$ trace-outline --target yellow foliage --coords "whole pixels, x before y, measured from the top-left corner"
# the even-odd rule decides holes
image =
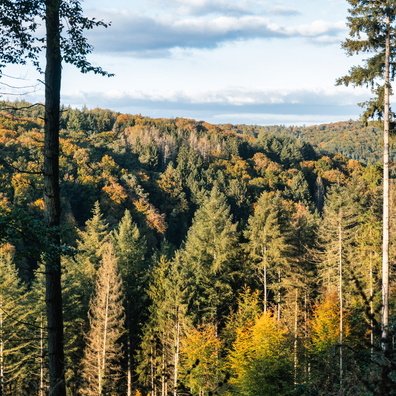
[[[340,309],[338,293],[335,291],[326,295],[323,301],[317,304],[315,310],[313,319],[311,323],[312,333],[312,341],[314,349],[320,351],[324,351],[329,347],[339,343],[340,331]],[[348,337],[351,330],[347,320],[349,316],[344,312],[343,319],[343,329],[344,337]]]
[[[30,203],[30,206],[33,207],[37,208],[41,210],[44,210],[44,199],[42,198],[40,198],[34,201],[35,202]]]
[[[211,324],[207,324],[196,328],[192,328],[182,341],[181,348],[181,373],[184,378],[184,383],[193,390],[195,394],[202,392],[211,391],[217,384],[216,379],[220,369],[220,363],[219,354],[221,346],[221,342],[217,335],[217,330],[215,326]]]
[[[73,143],[70,139],[61,139],[61,147],[62,151],[65,156],[75,156],[75,153],[79,150],[80,150],[78,146],[74,144]]]
[[[101,189],[109,196],[110,200],[117,204],[120,204],[124,202],[128,196],[123,186],[115,182],[113,182],[112,184],[106,185]]]
[[[322,175],[322,179],[325,180],[329,181],[331,183],[341,183],[345,182],[346,178],[346,177],[343,173],[336,169],[331,169],[333,170],[328,170],[323,172]]]

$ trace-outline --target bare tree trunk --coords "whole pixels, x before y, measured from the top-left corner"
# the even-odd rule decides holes
[[[130,323],[128,319],[127,321],[127,396],[132,396],[132,365],[131,358],[132,360],[131,341],[131,336]],[[127,305],[128,307],[127,312],[129,313],[130,312],[129,305],[130,307],[130,302],[129,299]]]
[[[59,233],[60,217],[59,165],[59,129],[60,107],[61,66],[59,13],[61,0],[46,0],[46,59],[45,82],[45,125],[44,148],[44,209],[46,225],[48,229],[49,246],[55,247],[46,256],[46,304],[48,335],[48,354],[49,360],[50,396],[66,396],[65,382],[64,343],[61,280],[60,248],[60,237]]]
[[[280,321],[281,313],[281,293],[280,289],[281,281],[281,273],[279,269],[278,272],[278,293],[277,310],[277,320]]]
[[[339,333],[339,376],[340,390],[342,394],[343,382],[343,280],[342,245],[342,223],[341,225],[342,218],[342,214],[341,209],[339,213],[338,242],[338,251],[339,273]]]
[[[296,388],[297,384],[297,380],[298,360],[298,289],[296,289],[295,293],[296,293],[295,298],[295,302],[294,323],[294,372],[294,385]]]
[[[2,303],[0,303],[0,396],[4,395],[4,349],[3,320],[3,310]]]
[[[370,342],[371,346],[370,348],[371,352],[371,356],[375,355],[374,354],[374,322],[373,317],[374,313],[373,304],[374,291],[373,282],[373,265],[372,252],[370,252],[370,265],[369,272],[370,292]]]
[[[388,331],[389,321],[389,194],[389,137],[390,111],[390,34],[388,30],[387,35],[385,49],[385,65],[384,78],[385,82],[384,101],[384,136],[383,159],[383,233],[382,264],[382,315],[381,319],[382,335],[382,340],[381,344],[384,351],[389,350],[389,335]],[[390,26],[390,20],[387,15],[386,20],[387,26]]]
[[[39,396],[44,396],[45,388],[44,382],[45,370],[45,360],[44,355],[45,357],[44,342],[44,319],[42,313],[40,316],[40,371],[39,392]]]
[[[174,349],[174,390],[173,395],[177,396],[178,386],[178,376],[180,348],[180,330],[179,313],[179,309],[180,308],[176,307],[176,333]]]

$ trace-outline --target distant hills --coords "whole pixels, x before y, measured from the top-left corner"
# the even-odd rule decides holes
[[[320,154],[339,153],[349,158],[358,160],[367,163],[380,161],[382,157],[382,130],[374,123],[370,123],[367,127],[361,121],[343,121],[334,123],[317,125],[305,127],[288,127],[280,125],[276,126],[257,126],[239,125],[233,127],[242,133],[250,134],[257,137],[261,133],[270,133],[292,135],[293,137],[300,138],[310,143]]]

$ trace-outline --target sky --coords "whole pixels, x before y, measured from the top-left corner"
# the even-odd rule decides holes
[[[367,90],[335,85],[336,79],[346,74],[351,66],[361,63],[360,57],[347,57],[340,44],[348,35],[346,21],[348,4],[346,0],[105,0],[85,0],[82,5],[87,16],[94,17],[112,23],[109,28],[98,28],[85,34],[95,49],[88,59],[91,63],[116,75],[110,78],[91,74],[81,74],[73,66],[63,65],[62,103],[73,107],[106,108],[124,113],[166,118],[185,117],[217,124],[223,123],[271,125],[309,125],[358,119],[361,109],[356,105],[371,96]],[[4,71],[7,75],[20,77],[17,83],[28,87],[18,91],[20,96],[12,95],[15,91],[3,89],[2,99],[23,98],[32,102],[43,101],[43,85],[38,81],[42,78],[29,66],[19,67],[9,66]],[[14,81],[4,76],[3,83],[15,85]]]

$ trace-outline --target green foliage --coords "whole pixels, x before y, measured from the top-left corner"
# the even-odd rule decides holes
[[[125,348],[119,366],[128,389],[143,394],[177,393],[261,394],[331,394],[339,391],[334,352],[340,339],[324,337],[325,316],[319,315],[328,287],[337,285],[335,259],[338,225],[342,225],[343,289],[350,336],[345,338],[345,387],[360,395],[367,377],[378,390],[381,386],[379,340],[376,330],[379,314],[379,267],[381,204],[381,165],[366,165],[355,158],[376,159],[378,134],[372,125],[365,129],[360,123],[348,122],[303,128],[215,125],[183,119],[157,119],[86,108],[65,110],[62,115],[61,150],[60,154],[63,216],[65,226],[60,236],[76,250],[62,247],[63,259],[63,295],[65,307],[67,380],[70,394],[78,394],[83,387],[83,355],[90,326],[88,311],[101,265],[104,246],[111,240],[123,283],[125,322],[119,325]],[[33,275],[43,252],[54,248],[45,243],[41,194],[42,132],[42,107],[27,108],[25,103],[3,102],[5,110],[0,114],[0,212],[0,237],[5,249],[13,254],[19,276],[29,281],[28,322],[36,326],[26,347],[27,360],[21,360],[21,382],[14,382],[16,395],[23,394],[23,380],[38,385],[39,341],[46,334],[38,334],[43,322],[40,316],[44,306],[42,267]],[[263,268],[267,270],[267,315],[263,315]],[[369,360],[372,339],[377,359]],[[321,154],[316,154],[308,142],[320,148]],[[323,323],[322,334],[314,322]],[[115,394],[127,394],[123,386]],[[23,330],[14,322],[12,328]],[[276,321],[269,312],[276,312]],[[34,355],[38,360],[29,362]]]

